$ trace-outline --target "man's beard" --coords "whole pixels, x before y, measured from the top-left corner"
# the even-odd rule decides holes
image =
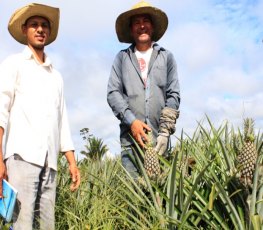
[[[45,46],[46,45],[41,45],[43,44],[39,45],[32,45],[33,48],[38,51],[43,51]]]

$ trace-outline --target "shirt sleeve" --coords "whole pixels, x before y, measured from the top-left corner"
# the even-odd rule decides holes
[[[116,57],[113,64],[110,75],[108,83],[107,95],[107,99],[108,103],[112,110],[115,116],[122,122],[128,126],[130,126],[132,123],[136,118],[135,116],[130,109],[128,103],[127,99],[125,99],[125,89],[123,85],[122,78],[122,58],[123,52],[121,51]]]
[[[66,104],[64,97],[64,93],[62,92],[61,97],[61,112],[60,137],[60,152],[66,152],[71,150],[73,151],[75,150],[71,135],[71,132],[69,124],[67,111]],[[63,89],[61,90],[63,91]]]
[[[0,68],[0,116],[0,126],[6,129],[9,117],[9,114],[14,100],[17,74],[18,74],[15,67],[16,65],[17,67],[16,63],[9,58],[3,62],[1,63]]]

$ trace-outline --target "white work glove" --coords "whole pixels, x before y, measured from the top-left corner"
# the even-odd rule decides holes
[[[176,120],[179,116],[179,111],[171,108],[165,107],[161,112],[160,117],[158,134],[156,148],[155,146],[155,150],[159,155],[163,155],[166,151],[168,148],[169,139],[170,135],[174,133],[175,132],[175,128]]]
[[[163,155],[166,151],[168,147],[169,137],[169,135],[165,134],[159,134],[157,138],[157,143],[155,149],[155,150],[159,155]]]

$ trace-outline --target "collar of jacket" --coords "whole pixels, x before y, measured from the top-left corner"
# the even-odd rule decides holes
[[[159,43],[153,43],[153,49],[157,51],[158,51],[158,54],[161,50],[162,51],[166,50],[162,47],[157,44]],[[135,52],[135,43],[134,43],[130,45],[129,50],[132,50],[130,51]]]

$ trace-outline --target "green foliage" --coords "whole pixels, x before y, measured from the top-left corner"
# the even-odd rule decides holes
[[[69,192],[70,181],[67,175],[67,167],[63,159],[60,159],[60,165],[58,180],[58,185],[56,207],[56,229],[138,229],[138,225],[142,229],[158,229],[158,223],[154,223],[156,219],[151,202],[146,196],[140,187],[126,173],[120,163],[120,159],[101,161],[93,161],[88,159],[79,163],[82,177],[82,183],[79,190],[74,193]]]
[[[263,135],[259,132],[254,137],[254,141],[258,154],[253,180],[253,184],[251,188],[244,187],[239,179],[239,169],[236,162],[237,156],[245,138],[238,129],[236,130],[226,122],[216,129],[211,122],[208,117],[204,122],[199,124],[192,136],[186,135],[183,131],[176,144],[170,151],[169,159],[159,156],[161,171],[161,176],[152,181],[147,175],[139,156],[136,156],[142,175],[142,180],[133,180],[121,165],[120,158],[101,160],[102,154],[92,157],[88,154],[86,158],[78,162],[81,173],[82,180],[79,190],[73,193],[69,189],[71,182],[66,161],[64,157],[59,158],[59,166],[57,182],[56,217],[56,229],[88,229],[132,229],[227,229],[261,229],[263,217],[263,170],[262,157]],[[89,131],[86,127],[81,133],[84,140],[88,141],[88,146],[92,146],[92,135],[89,135]],[[0,225],[1,229],[8,229],[10,224],[3,226],[3,221]],[[144,157],[144,151],[137,146],[140,154]],[[98,145],[101,152],[103,144],[101,140]],[[95,153],[89,150],[86,145],[87,153]]]
[[[227,229],[261,229],[263,217],[262,199],[263,195],[263,173],[262,156],[263,136],[259,131],[255,138],[255,143],[258,154],[257,163],[255,169],[252,188],[246,188],[239,181],[239,169],[236,162],[239,147],[243,140],[240,130],[235,129],[226,122],[216,129],[208,117],[204,122],[199,124],[191,137],[182,132],[176,144],[171,150],[169,160],[159,156],[160,164],[162,172],[161,177],[156,180],[149,179],[138,156],[137,160],[142,173],[143,183],[133,180],[121,165],[119,157],[112,160],[94,161],[88,157],[85,161],[79,162],[82,178],[82,183],[79,190],[73,194],[69,190],[70,181],[67,175],[67,168],[64,158],[60,159],[56,212],[56,229]],[[144,157],[144,152],[137,146],[140,154]]]

